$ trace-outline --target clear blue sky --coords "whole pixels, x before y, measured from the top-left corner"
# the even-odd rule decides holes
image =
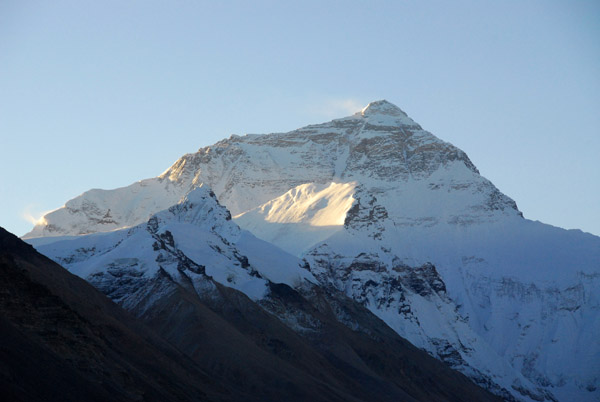
[[[0,5],[0,225],[21,236],[32,227],[24,216],[38,217],[90,188],[113,188],[158,175],[183,154],[211,144],[231,134],[278,132],[347,115],[371,101],[385,98],[403,109],[426,129],[466,151],[482,174],[513,199],[528,218],[567,228],[577,228],[600,235],[600,1],[472,1],[468,2],[374,1],[103,1],[41,1],[5,0]]]

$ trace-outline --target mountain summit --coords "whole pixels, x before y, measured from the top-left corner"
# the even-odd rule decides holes
[[[235,222],[243,229],[303,260],[304,267],[321,288],[343,293],[365,306],[403,337],[507,400],[595,400],[600,393],[600,345],[593,335],[600,332],[600,322],[596,318],[600,309],[600,238],[577,231],[569,231],[524,219],[515,202],[482,176],[463,151],[424,130],[396,106],[386,101],[377,101],[351,116],[282,133],[235,136],[181,157],[160,176],[114,190],[90,190],[44,217],[44,224],[36,226],[26,237],[46,237],[32,242],[52,242],[51,236],[74,236],[142,225],[154,214],[173,205],[199,186],[210,186],[219,203],[230,211]]]
[[[364,116],[377,115],[402,116],[409,117],[400,108],[386,100],[381,100],[377,101],[370,102],[363,110],[359,113]]]

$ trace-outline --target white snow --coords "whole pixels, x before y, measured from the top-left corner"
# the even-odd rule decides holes
[[[292,254],[299,255],[309,247],[327,238],[337,231],[342,230],[346,214],[354,201],[353,195],[355,183],[333,183],[321,184],[310,183],[297,186],[284,194],[259,207],[234,217],[237,224],[262,239],[272,243]]]

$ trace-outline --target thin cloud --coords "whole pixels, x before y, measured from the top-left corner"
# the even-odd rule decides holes
[[[39,224],[43,224],[45,221],[44,217],[47,213],[52,211],[46,211],[40,212],[39,208],[32,204],[26,206],[23,210],[20,217],[33,225]]]
[[[348,98],[346,99],[329,99],[313,105],[308,109],[310,113],[320,117],[331,118],[329,119],[345,117],[361,111],[364,107],[366,105],[354,98]]]

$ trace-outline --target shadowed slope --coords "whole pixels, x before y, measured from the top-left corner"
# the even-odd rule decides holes
[[[11,234],[0,228],[0,363],[0,393],[3,400],[83,401],[120,401],[143,400],[149,401],[226,400],[224,389],[217,385],[188,358],[157,336],[83,280],[71,274]]]

